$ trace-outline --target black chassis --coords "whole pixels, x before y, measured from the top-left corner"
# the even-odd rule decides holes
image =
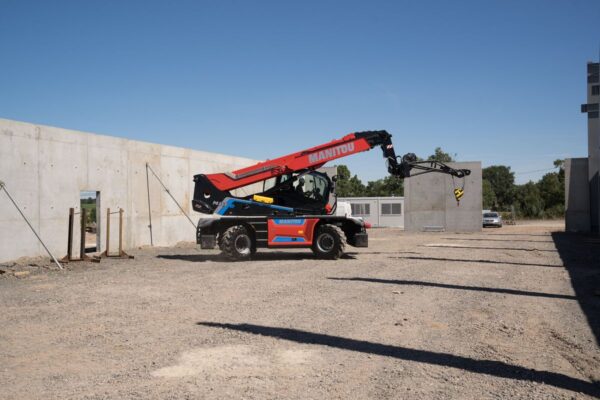
[[[222,216],[218,218],[201,218],[198,223],[197,227],[196,238],[202,249],[213,249],[217,244],[217,238],[221,234],[228,228],[235,225],[244,225],[252,236],[257,248],[268,248],[268,220],[275,218],[282,218],[282,216]],[[365,228],[364,222],[360,219],[348,217],[331,215],[304,215],[300,216],[285,216],[286,219],[315,218],[320,219],[314,229],[316,232],[321,224],[331,224],[340,227],[346,236],[346,242],[353,247],[368,247],[368,235]],[[298,248],[303,248],[296,245],[289,247]],[[272,246],[278,248],[285,248],[285,246]]]

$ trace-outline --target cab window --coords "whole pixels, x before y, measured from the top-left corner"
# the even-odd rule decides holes
[[[327,189],[327,183],[326,179],[320,176],[315,174],[307,173],[298,176],[293,185],[297,193],[301,194],[305,197],[313,200],[322,201],[325,197]]]

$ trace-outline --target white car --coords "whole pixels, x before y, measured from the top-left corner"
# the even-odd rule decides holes
[[[487,212],[483,213],[483,227],[491,226],[502,227],[502,218],[500,214],[496,212]]]

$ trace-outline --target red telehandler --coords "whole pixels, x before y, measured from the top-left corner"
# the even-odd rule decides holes
[[[445,173],[461,179],[470,174],[470,170],[454,169],[439,161],[417,161],[417,157],[411,152],[397,159],[389,132],[383,130],[352,133],[337,140],[275,159],[266,161],[228,173],[200,174],[194,176],[195,188],[192,203],[194,211],[212,215],[212,218],[200,218],[197,228],[197,243],[204,249],[213,249],[217,244],[225,256],[233,260],[247,260],[260,248],[311,248],[317,257],[335,260],[342,255],[346,244],[356,247],[368,247],[368,237],[364,221],[359,218],[336,216],[335,178],[316,170],[329,161],[361,152],[380,146],[387,163],[388,172],[399,179],[431,172]],[[262,192],[244,197],[236,197],[229,191],[261,182],[263,186]],[[457,201],[463,196],[463,188],[453,190]]]

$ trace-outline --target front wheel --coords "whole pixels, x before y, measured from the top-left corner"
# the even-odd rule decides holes
[[[254,252],[256,247],[250,234],[245,226],[241,225],[236,225],[228,228],[221,236],[219,242],[220,247],[224,255],[231,260],[248,260]]]
[[[317,257],[325,259],[338,259],[343,255],[346,242],[345,234],[340,228],[334,225],[326,224],[319,228],[313,242],[312,249],[313,252]]]

